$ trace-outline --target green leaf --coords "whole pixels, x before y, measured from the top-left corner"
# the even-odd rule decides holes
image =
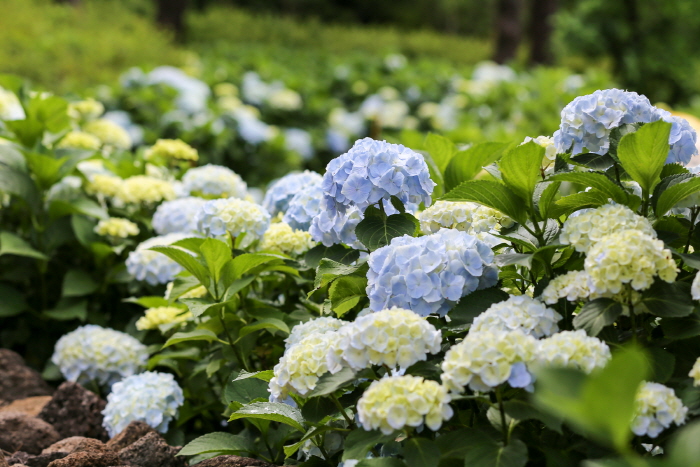
[[[656,280],[653,285],[642,293],[642,297],[641,304],[653,315],[664,318],[676,318],[688,316],[694,311],[694,305],[690,293],[690,284],[683,282],[668,283],[661,280]]]
[[[484,180],[474,180],[462,183],[451,191],[444,195],[441,199],[449,201],[472,201],[495,209],[510,217],[520,223],[524,223],[526,219],[525,211],[523,208],[523,201],[511,190],[501,183]]]
[[[224,303],[220,303],[206,297],[202,298],[180,299],[179,301],[185,304],[194,317],[199,317],[209,310],[215,308],[217,308],[224,305]]]
[[[224,392],[224,396],[227,403],[233,402],[237,402],[245,405],[250,403],[255,399],[261,398],[268,399],[269,395],[267,382],[256,378],[246,378],[241,380],[235,379],[227,384]]]
[[[445,173],[448,164],[452,158],[458,151],[454,143],[446,137],[432,133],[429,133],[425,140],[424,144],[425,150],[427,150],[441,173]]]
[[[543,219],[548,218],[556,197],[559,192],[561,182],[539,182],[535,189],[534,198],[535,205]]]
[[[244,452],[253,452],[254,448],[248,439],[242,436],[221,432],[214,432],[198,437],[183,447],[176,456],[191,456],[214,452],[229,454],[238,454]]]
[[[0,163],[0,191],[9,194],[14,195],[24,200],[28,205],[34,209],[40,208],[40,194],[34,182],[25,172],[15,169],[4,164]]]
[[[316,275],[314,285],[314,289],[322,288],[329,284],[333,280],[338,277],[343,276],[356,275],[360,277],[365,277],[368,269],[367,263],[363,263],[359,265],[348,265],[329,259],[322,259],[316,270]]]
[[[255,372],[249,372],[242,370],[233,381],[238,381],[246,379],[253,378],[258,379],[262,381],[268,382],[273,378],[274,374],[273,370],[267,370]]]
[[[88,295],[96,291],[99,285],[93,278],[93,275],[85,271],[76,269],[73,269],[68,271],[64,277],[62,292],[63,297],[71,297]]]
[[[406,467],[405,463],[399,459],[394,457],[381,457],[377,458],[363,459],[355,465],[357,467]]]
[[[227,244],[219,240],[211,238],[207,238],[199,247],[201,255],[208,268],[210,276],[213,278],[214,282],[218,283],[220,279],[220,273],[225,264],[232,260],[231,257],[231,251]]]
[[[332,375],[330,372],[326,373],[320,377],[315,388],[306,396],[309,397],[323,396],[333,393],[339,389],[344,387],[356,380],[356,373],[350,368],[345,367],[338,372]]]
[[[483,167],[493,163],[499,159],[505,150],[509,147],[508,143],[485,142],[473,146],[466,150],[457,152],[452,158],[444,171],[445,175],[445,191],[451,190],[464,182],[471,180],[481,171]]]
[[[661,120],[656,122],[645,124],[635,132],[623,136],[618,147],[617,156],[626,172],[641,186],[644,192],[651,193],[658,182],[669,151],[669,137],[672,125]]]
[[[423,438],[409,438],[404,445],[404,457],[408,467],[437,467],[440,459],[440,449],[433,441]]]
[[[506,153],[500,160],[498,164],[500,170],[505,184],[530,205],[533,203],[533,195],[536,184],[541,180],[541,166],[545,151],[543,147],[534,142],[529,142],[515,147]]]
[[[3,143],[5,144],[0,144],[0,166],[5,165],[11,167],[11,168],[21,172],[26,172],[27,168],[25,158],[18,148],[13,144]]]
[[[513,438],[506,447],[480,431],[473,430],[470,434],[470,436],[463,441],[468,447],[464,460],[465,467],[524,467],[528,460],[528,455],[527,446],[521,441]]]
[[[187,238],[177,241],[171,244],[171,246],[177,246],[193,252],[198,255],[200,254],[200,247],[207,239],[195,237]]]
[[[9,232],[0,232],[0,256],[8,254],[33,258],[43,260],[49,260],[47,256],[33,248],[31,245],[21,238]]]
[[[673,374],[676,362],[676,358],[672,353],[657,347],[652,347],[647,349],[647,351],[650,357],[650,365],[652,369],[652,376],[649,380],[660,383],[664,383],[668,381]]]
[[[0,284],[0,297],[3,297],[0,301],[0,318],[5,318],[17,315],[27,309],[27,304],[25,298],[20,292],[6,284]]]
[[[274,261],[279,261],[282,257],[277,255],[256,253],[257,254],[243,254],[233,259],[233,273],[232,277],[236,279],[241,277],[253,269],[261,265]]]
[[[375,446],[379,444],[383,444],[394,440],[396,436],[390,435],[384,435],[378,431],[365,431],[361,427],[350,432],[344,443],[344,450],[342,456],[343,461],[351,459],[364,459],[368,452]]]
[[[305,401],[301,411],[304,419],[312,423],[319,423],[328,416],[339,412],[335,404],[327,398],[321,397],[313,397]]]
[[[156,246],[149,249],[165,255],[179,264],[199,280],[201,284],[210,289],[211,285],[210,276],[208,271],[205,266],[189,253],[178,247],[166,246]]]
[[[506,414],[512,418],[518,420],[526,420],[533,419],[541,421],[550,429],[559,433],[561,433],[562,419],[541,411],[529,403],[521,400],[513,400],[505,402],[504,406]]]
[[[322,259],[329,259],[339,263],[349,265],[356,261],[359,257],[360,251],[352,249],[339,244],[328,247],[321,244],[308,251],[303,259],[306,265],[314,269],[318,267]]]
[[[621,304],[609,298],[598,298],[585,304],[573,320],[573,324],[576,329],[584,329],[591,336],[597,336],[605,326],[613,324],[618,317],[622,314],[623,309]]]
[[[54,309],[42,312],[42,315],[54,320],[67,321],[77,319],[84,322],[87,318],[87,301],[83,300],[62,299]]]
[[[170,302],[164,298],[159,296],[145,296],[137,298],[132,297],[122,300],[125,302],[131,303],[135,303],[145,308],[150,308],[167,306],[171,306]]]
[[[450,320],[448,328],[455,331],[467,329],[472,323],[474,318],[482,313],[492,305],[509,299],[509,295],[497,287],[487,288],[488,289],[477,290],[460,299],[459,303],[451,310],[448,313]]]
[[[329,289],[329,296],[332,308],[339,318],[358,304],[361,299],[366,297],[367,278],[356,276],[350,276],[342,276],[333,281]]]
[[[575,164],[597,170],[604,170],[612,166],[616,162],[610,155],[606,154],[601,155],[593,153],[586,153],[574,156],[569,159]]]
[[[199,280],[195,277],[188,274],[184,276],[180,275],[176,276],[174,280],[174,284],[170,292],[169,297],[171,301],[177,300],[180,296],[193,289],[201,285],[200,284]]]
[[[280,403],[264,402],[257,402],[244,406],[231,414],[229,421],[245,418],[250,418],[262,420],[268,420],[282,423],[288,425],[302,433],[306,432],[303,426],[304,421],[300,411],[288,405]]]
[[[288,326],[285,322],[275,318],[260,318],[252,323],[241,328],[237,341],[241,339],[250,333],[264,329],[272,331],[280,331],[287,334],[290,333]]]
[[[68,215],[75,214],[81,214],[98,219],[107,219],[109,215],[106,210],[94,201],[87,198],[80,198],[70,202],[59,200],[52,201],[48,210],[50,215],[53,219]]]
[[[574,173],[564,173],[552,175],[547,179],[550,181],[566,181],[593,188],[599,191],[603,194],[617,203],[627,205],[629,198],[626,192],[619,186],[605,175],[600,173],[587,172],[585,173]]]
[[[692,314],[684,318],[670,319],[665,319],[661,321],[661,327],[664,332],[664,336],[671,339],[686,339],[698,336],[700,336],[700,310],[696,309]]]
[[[700,437],[700,421],[696,420],[675,433],[668,448],[668,455],[664,460],[666,466],[679,467],[700,467],[700,443],[697,442]]]
[[[406,235],[412,236],[416,231],[419,226],[418,220],[412,215],[408,213],[400,214],[394,214],[386,217],[379,209],[372,207],[368,207],[365,212],[365,218],[357,225],[355,230],[358,240],[370,250],[373,251],[389,244],[392,239],[398,237]]]
[[[310,430],[296,443],[292,445],[288,446],[284,446],[284,452],[286,457],[289,458],[301,448],[308,440],[328,431],[331,431],[335,428],[328,426],[318,426],[320,427],[315,427]],[[330,465],[322,461],[320,461],[322,466],[327,467]],[[300,465],[308,465],[306,462]],[[311,466],[312,465],[318,465],[312,462]],[[311,461],[313,461],[314,457],[311,457]],[[315,459],[319,459],[317,456]]]
[[[660,217],[664,215],[679,203],[700,190],[700,177],[695,177],[693,178],[671,186],[662,192],[656,203],[655,212],[656,216]]]
[[[165,348],[175,344],[183,342],[196,341],[204,341],[211,342],[219,340],[215,333],[210,330],[204,329],[197,329],[192,331],[186,332],[179,332],[170,337],[167,341],[162,347]]]

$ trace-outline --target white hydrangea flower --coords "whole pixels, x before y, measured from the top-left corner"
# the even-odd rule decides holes
[[[556,157],[557,153],[557,149],[552,137],[544,136],[539,136],[535,138],[530,137],[526,137],[522,144],[525,144],[529,142],[534,142],[545,149],[545,157],[542,162],[542,165],[545,167],[550,165],[555,162]]]
[[[449,404],[451,399],[445,387],[434,381],[426,380],[420,377],[406,375],[386,377],[372,383],[364,393],[357,403],[358,418],[364,429],[368,431],[377,429],[388,435],[407,426],[418,427],[424,424],[433,431],[437,431],[442,425],[443,421],[450,419],[453,415],[453,411]]]
[[[512,225],[513,221],[496,210],[471,202],[438,201],[418,214],[422,232],[426,234],[437,233],[441,228],[456,229],[474,235],[487,232],[497,232],[503,227],[508,227]]]
[[[557,323],[562,319],[561,315],[552,309],[547,307],[541,302],[526,295],[512,296],[508,299],[492,305],[485,311],[475,318],[469,332],[473,333],[488,330],[501,330],[505,331],[520,330],[537,338],[551,335],[559,331]]]
[[[178,409],[184,402],[184,396],[182,390],[171,374],[155,372],[146,372],[136,375],[130,376],[112,386],[112,392],[108,395],[106,407],[102,412],[104,416],[103,425],[108,432],[109,436],[113,437],[122,431],[133,421],[139,421],[144,422],[161,433],[167,432],[169,423],[177,416]]]
[[[123,128],[109,120],[103,118],[91,121],[85,124],[82,130],[99,138],[102,143],[107,146],[111,146],[120,149],[130,149],[132,145],[132,141],[128,133]]]
[[[167,306],[149,308],[145,311],[145,315],[138,319],[135,324],[137,330],[149,330],[158,329],[160,325],[175,323],[181,323],[191,318],[193,314],[189,311],[182,308]]]
[[[690,377],[693,378],[694,382],[694,386],[700,386],[700,358],[698,358],[694,364],[689,374]]]
[[[135,236],[139,234],[139,230],[138,225],[124,218],[116,218],[111,218],[99,221],[94,230],[98,235],[119,238],[126,238],[130,236]]]
[[[700,300],[700,272],[698,272],[695,277],[692,283],[691,289],[691,293],[693,300]]]
[[[273,370],[274,376],[269,383],[269,391],[271,395],[271,400],[284,400],[290,392],[303,396],[315,388],[319,378],[328,371],[335,373],[343,367],[333,364],[335,352],[337,354],[336,346],[338,335],[334,332],[326,332],[322,334],[312,334],[306,337],[296,344],[289,347]]]
[[[296,344],[308,336],[316,334],[322,334],[326,332],[332,332],[337,330],[349,322],[331,317],[319,317],[297,325],[292,328],[290,334],[285,340],[285,345],[287,349]]]
[[[638,230],[652,237],[656,237],[656,233],[648,219],[638,215],[629,208],[623,205],[608,204],[571,217],[565,222],[560,234],[560,241],[565,244],[571,244],[577,251],[585,253],[597,242],[607,235],[629,229]]]
[[[365,369],[372,365],[386,365],[391,368],[399,367],[405,369],[417,362],[425,360],[428,354],[434,354],[440,351],[441,339],[441,332],[437,329],[424,318],[409,310],[394,307],[359,317],[353,322],[341,328],[338,332],[338,347],[342,352],[341,357],[347,365],[356,370]]]
[[[24,120],[26,117],[24,110],[17,96],[12,92],[1,87],[0,88],[0,120],[10,121],[19,120]]]
[[[597,338],[588,336],[584,330],[563,331],[552,336],[538,341],[536,350],[535,361],[536,366],[554,367],[575,368],[589,374],[596,369],[603,368],[611,358],[610,348],[604,342]]]
[[[195,216],[206,201],[200,197],[186,197],[164,202],[158,206],[153,216],[152,222],[153,228],[158,235],[163,235],[171,233],[191,233],[196,232]]]
[[[528,387],[533,380],[526,367],[533,360],[537,345],[537,339],[520,331],[484,331],[468,334],[463,341],[453,346],[447,351],[442,366],[443,373],[441,377],[443,383],[451,392],[462,393],[467,385],[474,391],[487,392],[507,381],[512,387]]]
[[[240,176],[227,167],[208,164],[201,167],[190,169],[183,176],[182,181],[186,190],[190,195],[206,198],[227,198],[231,197],[240,198],[245,198],[247,193],[247,186]]]
[[[589,286],[590,278],[587,272],[583,271],[571,271],[563,275],[558,276],[550,281],[543,291],[541,297],[544,302],[548,304],[556,304],[560,298],[565,298],[569,301],[576,301],[588,299],[591,295],[591,291]]]
[[[188,235],[177,233],[155,237],[147,240],[138,245],[136,249],[130,253],[125,263],[129,274],[139,281],[145,281],[151,285],[164,284],[172,281],[177,274],[184,269],[180,265],[168,257],[155,251],[149,249],[156,246],[168,246],[178,241],[188,237]]]
[[[67,112],[70,117],[76,120],[87,120],[85,121],[93,120],[99,117],[103,114],[105,109],[102,103],[92,98],[89,98],[84,100],[69,103]]]
[[[302,230],[296,230],[284,222],[272,223],[269,228],[265,231],[259,246],[260,250],[278,251],[286,254],[297,255],[301,255],[313,247],[315,243],[312,239],[310,233]]]
[[[672,389],[659,383],[644,382],[637,393],[635,402],[636,411],[631,430],[638,436],[648,436],[655,439],[664,429],[668,429],[673,422],[678,426],[685,423],[688,410]]]
[[[675,281],[678,271],[670,250],[664,249],[664,243],[638,230],[626,230],[608,235],[594,245],[589,251],[584,264],[586,272],[590,275],[592,287],[596,292],[617,294],[622,291],[624,284],[630,284],[633,289],[638,291],[648,289],[656,276],[669,283]]]
[[[85,325],[61,337],[56,344],[51,361],[59,367],[64,377],[68,380],[86,384],[93,381],[104,387],[108,387],[123,378],[138,373],[145,367],[148,357],[148,352],[146,347],[130,335],[111,329],[105,328],[95,325]]]
[[[236,198],[210,200],[203,204],[195,216],[195,222],[200,233],[207,236],[218,236],[228,233],[235,237],[246,232],[246,242],[261,238],[270,225],[270,216],[264,208],[252,202]]]
[[[171,182],[157,178],[145,175],[136,175],[123,180],[115,196],[118,199],[124,203],[141,204],[139,203],[150,204],[155,204],[167,200],[175,199],[175,192]]]

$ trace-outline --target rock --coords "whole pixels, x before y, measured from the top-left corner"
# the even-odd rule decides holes
[[[169,446],[158,433],[152,432],[147,434],[135,442],[119,451],[119,456],[123,463],[143,467],[183,467],[187,465],[186,461],[184,457],[175,457],[181,448]]]
[[[52,391],[51,387],[44,381],[38,372],[26,366],[21,356],[14,352],[8,349],[0,349],[0,399],[9,402],[30,397],[51,395]]]
[[[96,451],[92,450],[75,452],[61,459],[52,462],[46,467],[108,467],[122,464],[117,453],[106,449],[101,451]]]
[[[42,451],[42,454],[48,454],[56,452],[61,452],[67,455],[75,452],[86,451],[103,451],[107,449],[106,445],[102,442],[98,440],[90,438],[76,436],[74,437],[66,438],[50,446]]]
[[[46,467],[55,460],[64,458],[68,454],[60,452],[55,452],[47,454],[41,454],[37,456],[33,456],[25,460],[23,463],[29,467]]]
[[[66,382],[60,385],[52,399],[42,410],[39,414],[39,418],[53,425],[62,438],[81,436],[107,441],[108,437],[106,431],[102,425],[103,419],[102,410],[106,407],[106,402],[93,393],[85,389],[79,384],[72,382]]]
[[[222,455],[198,463],[191,467],[274,467],[273,464],[260,460],[232,455]]]
[[[9,466],[3,452],[1,450],[0,452],[0,467],[7,467]]]
[[[60,439],[59,433],[48,423],[38,418],[31,417],[20,412],[4,412],[0,414],[0,448],[12,452],[21,450],[30,454],[38,454],[44,449]]]
[[[132,444],[147,434],[155,431],[151,426],[146,423],[139,421],[132,421],[127,427],[107,442],[106,447],[115,451],[118,451]]]
[[[26,465],[25,462],[30,458],[34,457],[34,456],[25,452],[19,451],[10,456],[7,459],[7,461],[10,466],[22,465]]]
[[[22,399],[18,399],[6,405],[0,407],[0,413],[10,411],[21,412],[34,417],[38,415],[46,404],[51,400],[51,396],[36,396]]]

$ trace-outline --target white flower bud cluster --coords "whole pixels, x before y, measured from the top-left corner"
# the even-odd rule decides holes
[[[451,399],[445,387],[436,382],[413,376],[406,375],[386,377],[372,383],[357,403],[358,418],[364,429],[368,431],[378,429],[388,435],[407,426],[412,427],[420,427],[423,423],[432,430],[437,431],[442,425],[443,421],[450,419],[453,415],[453,411],[449,404]]]
[[[655,439],[664,429],[668,429],[673,422],[678,426],[684,424],[688,410],[672,389],[659,383],[644,382],[638,391],[635,399],[636,411],[631,430],[638,436],[648,436]]]
[[[609,204],[571,217],[565,222],[560,234],[560,241],[565,244],[571,244],[579,252],[587,253],[593,245],[609,234],[631,229],[640,231],[652,237],[656,237],[656,233],[648,219],[638,215],[626,206]]]
[[[498,211],[475,203],[469,202],[438,201],[418,214],[422,232],[426,234],[436,233],[441,228],[455,229],[466,232],[472,235],[489,232],[497,232],[503,227],[508,227],[514,224],[512,220]]]
[[[547,307],[541,302],[526,295],[512,295],[509,299],[492,305],[485,311],[475,318],[469,332],[472,333],[489,330],[495,330],[506,331],[519,330],[536,338],[551,335],[559,331],[557,323],[562,319],[561,315],[552,309]]]

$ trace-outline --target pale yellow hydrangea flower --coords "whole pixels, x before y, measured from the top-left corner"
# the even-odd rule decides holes
[[[71,131],[64,136],[59,142],[56,147],[61,148],[71,148],[91,150],[96,150],[100,148],[102,144],[99,138],[89,133],[78,131]]]
[[[300,109],[302,106],[302,100],[300,95],[296,92],[289,89],[281,89],[274,92],[267,98],[267,103],[272,107],[277,109],[291,111]]]
[[[364,429],[368,431],[377,429],[388,435],[407,426],[412,427],[418,427],[424,423],[430,430],[437,431],[442,425],[443,421],[449,420],[453,416],[453,411],[449,404],[451,399],[445,387],[434,381],[426,380],[420,377],[406,375],[386,377],[372,383],[364,393],[357,403],[358,418]]]
[[[130,236],[135,236],[139,234],[139,230],[138,225],[124,218],[113,218],[115,217],[99,221],[94,230],[98,235],[119,238],[126,238]]]
[[[101,140],[104,145],[110,146],[121,149],[130,149],[132,145],[131,139],[128,133],[120,126],[106,119],[98,119],[88,122],[83,126],[83,130],[88,133],[92,134]]]
[[[688,410],[672,389],[659,383],[644,382],[637,393],[635,402],[636,408],[635,418],[632,423],[632,431],[639,436],[646,435],[655,439],[663,430],[669,428],[672,422],[679,426],[685,423]]]
[[[84,100],[70,103],[68,107],[68,115],[72,118],[78,120],[82,119],[87,121],[96,119],[104,113],[104,106],[102,103],[91,98]]]
[[[281,222],[271,224],[264,234],[259,247],[260,250],[275,251],[279,251],[286,254],[300,255],[312,248],[315,244],[309,233],[305,231],[292,229],[287,223]]]
[[[607,235],[625,230],[638,230],[650,236],[655,238],[656,234],[649,220],[636,214],[626,206],[609,204],[569,218],[564,224],[560,236],[560,241],[565,244],[571,244],[577,251],[585,253],[597,242]]]
[[[641,298],[641,294],[634,290],[628,288],[624,288],[618,293],[599,292],[591,288],[592,280],[589,274],[584,270],[580,271],[571,271],[565,274],[552,279],[542,293],[541,300],[548,304],[553,304],[557,303],[559,299],[565,298],[571,302],[587,300],[592,300],[603,297],[610,298],[622,304],[626,305],[630,303],[634,304],[638,303]]]
[[[205,286],[201,285],[186,292],[177,298],[185,299],[190,298],[202,298],[206,296],[208,292]],[[165,299],[169,300],[174,286],[174,282],[169,282],[166,286],[166,291],[164,297]]]
[[[122,190],[123,179],[113,175],[97,174],[92,177],[86,189],[88,193],[101,195],[107,197],[114,197]]]
[[[511,226],[513,221],[498,211],[475,203],[469,202],[438,201],[418,214],[422,232],[426,234],[436,233],[442,228],[456,229],[474,235],[494,231],[498,231],[502,228]]]
[[[535,138],[530,137],[526,137],[521,145],[530,142],[534,142],[545,149],[545,156],[543,159],[542,164],[543,168],[548,166],[555,162],[557,151],[553,138],[546,136],[539,136]]]
[[[180,160],[197,161],[199,158],[197,150],[188,144],[179,139],[158,139],[155,144],[145,152],[144,157],[147,160],[161,159],[166,160]]]
[[[657,276],[668,283],[675,281],[678,271],[670,250],[664,249],[664,243],[638,230],[626,230],[605,236],[591,248],[586,258],[584,265],[586,272],[590,275],[592,289],[601,293],[611,293],[616,294],[622,291],[625,284],[630,284],[632,288],[639,291],[649,288]]]
[[[603,368],[611,358],[611,353],[607,344],[597,338],[588,336],[584,330],[563,331],[545,339],[538,341],[536,349],[534,365],[544,367],[575,368],[588,374],[597,369]]]
[[[117,191],[116,197],[125,203],[139,204],[140,203],[150,204],[173,199],[176,197],[175,191],[171,182],[143,175],[137,175],[129,178],[123,181],[118,192]]]
[[[145,311],[145,315],[137,320],[136,325],[137,330],[152,330],[157,329],[162,325],[166,324],[179,323],[186,321],[193,317],[190,311],[175,307],[164,306],[162,307],[158,307],[150,308]]]
[[[488,330],[500,330],[505,331],[520,330],[537,338],[551,335],[559,331],[558,322],[562,319],[561,315],[552,309],[547,307],[541,302],[526,295],[512,295],[509,299],[492,305],[485,311],[475,318],[469,332],[473,333]]]

